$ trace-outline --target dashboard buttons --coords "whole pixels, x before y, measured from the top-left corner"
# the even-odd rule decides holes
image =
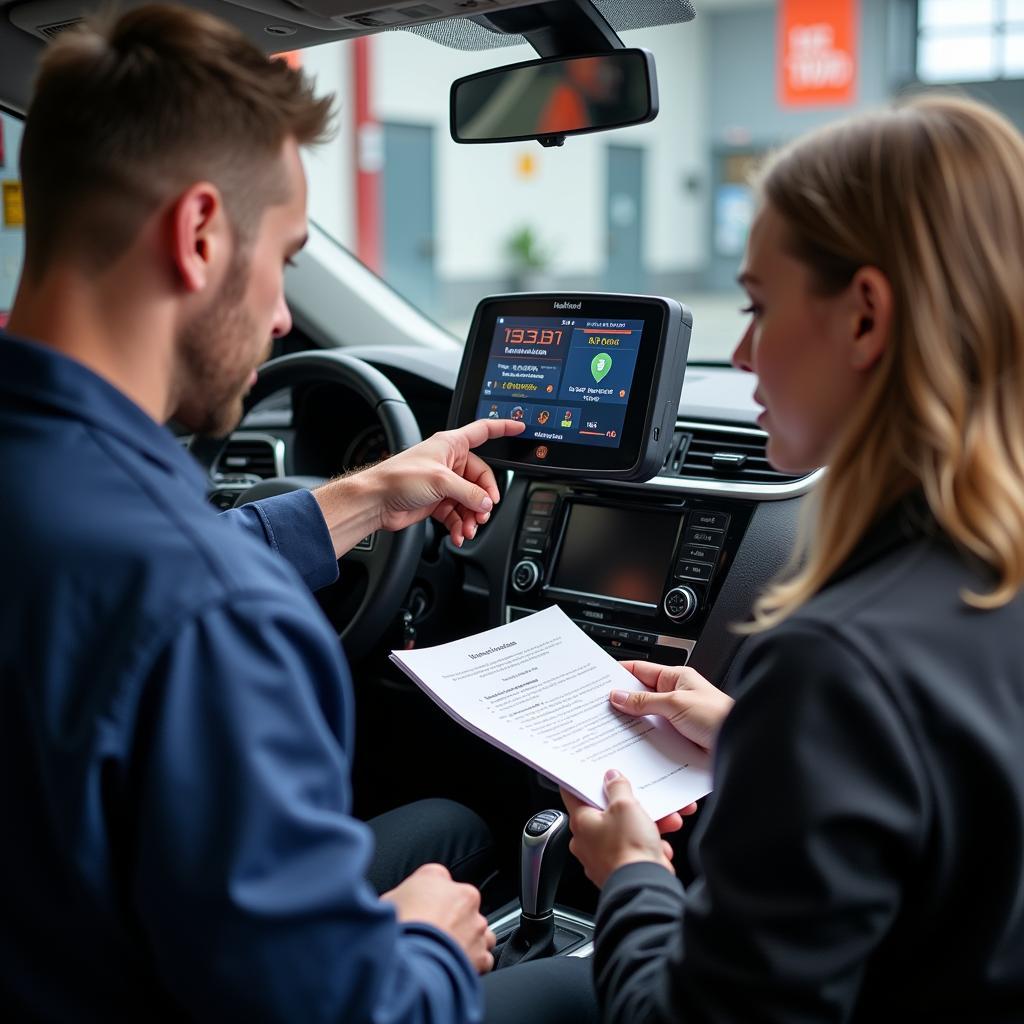
[[[698,606],[697,596],[691,588],[686,586],[678,586],[668,591],[665,595],[663,601],[663,607],[667,616],[674,621],[679,622],[685,621],[694,615]]]
[[[706,583],[710,581],[724,545],[730,517],[727,513],[697,510],[690,513],[684,539],[673,574],[673,579],[685,579]]]
[[[536,554],[542,554],[546,546],[547,539],[547,535],[542,533],[528,533],[524,532],[520,534],[518,545],[521,551]]]
[[[540,568],[537,563],[529,559],[523,559],[514,566],[511,577],[512,588],[519,592],[524,593],[530,591],[538,584],[541,575]]]
[[[684,537],[684,542],[688,545],[692,544],[713,546],[717,548],[721,547],[724,541],[724,532],[694,527],[687,527]]]
[[[730,517],[726,513],[706,511],[695,511],[690,514],[689,525],[695,528],[717,530],[724,532],[728,527]]]
[[[556,501],[556,495],[553,491],[539,490],[533,492],[528,503],[527,515],[532,516],[550,516],[553,512]]]
[[[529,555],[542,555],[546,548],[552,524],[557,495],[553,492],[548,490],[538,490],[531,493],[518,541],[518,548],[521,553]]]
[[[693,544],[685,544],[678,554],[678,561],[695,561],[708,562],[714,564],[718,558],[720,550],[718,547]]]
[[[713,563],[697,561],[682,560],[677,563],[673,576],[678,579],[688,579],[708,583],[714,570]]]

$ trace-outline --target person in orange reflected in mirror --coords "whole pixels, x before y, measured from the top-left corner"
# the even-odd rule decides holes
[[[607,115],[607,106],[615,103],[622,76],[615,65],[599,57],[573,59],[562,66],[565,70],[539,115],[537,134],[556,134],[576,130],[590,125],[603,123]]]
[[[1024,1007],[1024,635],[1024,348],[1024,139],[1001,114],[965,99],[928,95],[818,131],[782,149],[761,172],[755,217],[739,279],[750,298],[750,323],[733,356],[735,367],[753,373],[772,465],[793,472],[829,467],[810,501],[792,566],[754,602],[748,638],[723,692],[692,669],[627,662],[647,691],[609,698],[624,715],[657,715],[714,754],[714,784],[693,835],[695,881],[683,892],[656,826],[643,812],[626,779],[609,764],[604,812],[563,793],[574,833],[571,848],[602,892],[597,912],[595,978],[604,1021],[1019,1021]]]

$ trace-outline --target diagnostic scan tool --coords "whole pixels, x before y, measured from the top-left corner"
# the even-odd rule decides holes
[[[691,311],[675,300],[661,297],[588,293],[570,295],[539,293],[487,297],[476,306],[449,415],[449,428],[480,418],[509,418],[526,423],[526,430],[517,437],[491,440],[478,451],[493,465],[553,475],[638,481],[650,479],[660,469],[672,438],[685,368],[692,323]]]

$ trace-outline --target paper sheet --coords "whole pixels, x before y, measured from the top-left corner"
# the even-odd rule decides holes
[[[711,791],[709,754],[677,733],[666,721],[653,717],[634,718],[616,711],[608,701],[610,690],[643,690],[644,686],[572,622],[557,605],[503,626],[434,648],[392,652],[391,658],[453,718],[481,737],[528,764],[593,805],[604,807],[603,775],[608,768],[616,768],[628,777],[642,806],[656,820]]]

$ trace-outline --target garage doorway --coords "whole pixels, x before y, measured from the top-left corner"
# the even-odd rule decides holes
[[[428,315],[436,316],[435,231],[434,148],[433,127],[385,122],[382,126],[384,146],[382,221],[382,275],[392,287]]]
[[[644,151],[640,147],[607,146],[606,236],[607,240],[606,289],[617,292],[645,292],[647,276],[644,266],[643,229],[644,205],[643,201]]]

